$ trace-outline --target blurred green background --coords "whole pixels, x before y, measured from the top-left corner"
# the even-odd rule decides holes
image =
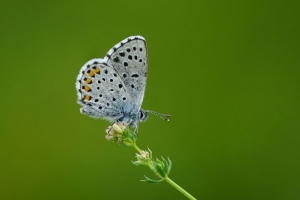
[[[186,199],[183,195],[166,183],[152,185],[140,182],[144,174],[152,178],[156,177],[145,167],[136,167],[131,162],[135,157],[135,149],[106,142],[104,129],[110,124],[106,121],[96,120],[80,114],[75,88],[76,77],[82,65],[92,58],[102,58],[112,46],[131,35],[142,35],[147,39],[149,58],[149,73],[143,108],[173,115],[169,123],[151,115],[146,123],[140,124],[138,146],[142,149],[151,148],[155,157],[169,157],[174,162],[170,177],[198,199],[274,199],[300,199],[300,105],[300,68],[299,3],[295,1],[172,1],[62,1],[0,1],[1,26],[0,39],[2,93],[1,97],[0,172],[0,199],[7,200],[64,199]]]

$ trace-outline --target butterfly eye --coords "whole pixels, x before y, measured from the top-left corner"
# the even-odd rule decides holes
[[[143,119],[144,115],[143,112],[140,111],[140,119]]]
[[[146,121],[148,117],[148,112],[146,112],[142,110],[140,110],[139,115],[139,121],[142,122]]]

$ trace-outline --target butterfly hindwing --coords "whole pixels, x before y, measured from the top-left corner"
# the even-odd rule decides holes
[[[110,121],[113,121],[119,117],[122,113],[123,109],[130,97],[125,90],[125,86],[115,69],[111,68],[103,59],[94,59],[87,62],[81,69],[79,74],[77,78],[76,86],[78,98],[78,103],[84,106],[81,110],[82,113],[96,118],[104,118]]]

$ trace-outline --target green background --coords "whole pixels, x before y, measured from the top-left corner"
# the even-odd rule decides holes
[[[185,197],[165,182],[158,185],[152,185],[140,182],[144,174],[152,178],[156,178],[147,168],[134,166],[130,161],[135,159],[135,150],[106,141],[104,129],[110,124],[106,121],[96,120],[80,114],[75,88],[76,77],[82,65],[92,58],[102,58],[112,46],[131,35],[142,35],[147,39],[149,58],[149,73],[143,108],[173,115],[169,123],[151,115],[146,123],[140,124],[138,146],[142,149],[150,147],[155,157],[169,157],[174,162],[170,177],[198,199],[283,199],[300,199],[300,100],[300,57],[299,4],[294,1],[211,1],[65,1],[56,1],[0,1],[1,30],[0,35],[1,94],[0,175],[0,199],[31,199],[73,199],[185,199]]]

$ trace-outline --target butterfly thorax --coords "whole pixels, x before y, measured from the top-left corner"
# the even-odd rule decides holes
[[[138,112],[122,112],[123,116],[122,116],[116,121],[121,122],[131,125],[130,126],[136,127],[137,126],[139,122],[143,122],[147,120],[148,116],[148,112],[144,111],[145,110],[141,108]]]

